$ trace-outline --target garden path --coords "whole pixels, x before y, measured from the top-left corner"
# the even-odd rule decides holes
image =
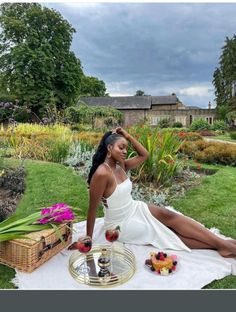
[[[211,141],[223,143],[227,143],[234,144],[235,146],[236,142],[229,141],[217,139],[212,138],[208,138],[204,137],[204,140],[209,141]]]

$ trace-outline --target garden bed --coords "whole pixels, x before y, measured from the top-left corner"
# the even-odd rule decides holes
[[[7,218],[15,211],[25,189],[25,173],[24,169],[22,166],[15,168],[5,168],[2,172],[1,176],[0,177],[0,222]]]
[[[200,168],[198,168],[190,166],[189,168],[191,171],[196,173],[200,175],[211,175],[215,174],[218,170],[218,169]]]

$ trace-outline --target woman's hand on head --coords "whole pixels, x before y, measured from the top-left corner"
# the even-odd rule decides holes
[[[124,138],[128,140],[129,139],[129,135],[127,131],[125,131],[122,127],[118,127],[115,129],[115,133],[119,134],[123,136],[124,136]]]

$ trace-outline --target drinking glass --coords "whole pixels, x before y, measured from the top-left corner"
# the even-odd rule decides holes
[[[105,237],[107,241],[111,243],[111,272],[112,270],[112,263],[114,260],[113,244],[119,237],[119,231],[120,231],[119,227],[117,227],[113,229],[107,229],[105,232]]]
[[[91,250],[92,246],[92,240],[90,236],[82,236],[81,238],[80,236],[77,242],[76,246],[79,251],[80,252],[84,254],[85,254],[85,259],[82,265],[80,265],[77,269],[78,272],[83,274],[85,275],[89,273],[90,269],[87,265],[86,262],[86,254]]]

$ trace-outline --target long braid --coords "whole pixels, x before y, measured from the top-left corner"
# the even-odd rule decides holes
[[[96,170],[97,170],[98,166],[102,164],[105,160],[107,153],[107,146],[110,144],[114,144],[115,141],[124,136],[121,135],[116,133],[112,135],[112,131],[107,131],[103,136],[98,146],[97,150],[93,156],[92,159],[92,165],[89,172],[88,177],[87,183],[90,184],[91,179]]]

